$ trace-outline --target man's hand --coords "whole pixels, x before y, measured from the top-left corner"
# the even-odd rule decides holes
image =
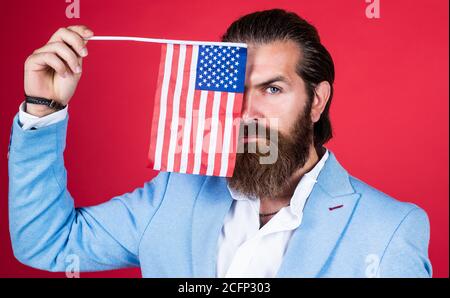
[[[81,77],[82,69],[82,60],[89,54],[86,47],[87,41],[83,39],[93,36],[93,32],[86,26],[81,25],[57,29],[46,45],[36,50],[27,59],[25,63],[24,83],[24,87],[26,95],[52,99],[64,105],[68,103],[73,95]],[[44,105],[27,104],[27,112],[33,115],[41,117],[54,112],[54,110]]]

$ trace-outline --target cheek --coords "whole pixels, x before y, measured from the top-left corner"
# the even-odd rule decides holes
[[[293,94],[284,94],[280,95],[276,103],[272,104],[266,115],[267,118],[276,118],[278,123],[278,130],[282,133],[288,133],[300,114],[303,110],[304,106],[304,102]]]

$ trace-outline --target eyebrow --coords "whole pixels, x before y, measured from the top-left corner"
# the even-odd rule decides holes
[[[283,82],[287,84],[289,84],[289,80],[283,76],[280,75],[265,81],[256,85],[255,87],[258,88],[264,87],[274,83],[277,82]]]

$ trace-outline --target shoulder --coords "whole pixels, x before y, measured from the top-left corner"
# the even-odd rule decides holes
[[[382,277],[430,277],[432,274],[432,266],[428,257],[428,248],[430,237],[430,226],[429,219],[425,211],[415,204],[407,202],[401,202],[357,179],[350,176],[350,181],[356,191],[360,196],[353,223],[357,226],[359,231],[364,230],[364,239],[372,252],[375,247],[379,253],[380,261],[378,274]]]
[[[349,179],[356,193],[360,194],[360,198],[355,213],[356,217],[362,219],[368,231],[378,232],[383,230],[388,231],[392,234],[398,231],[400,227],[406,227],[406,231],[415,231],[425,237],[428,237],[429,223],[428,217],[425,211],[420,207],[413,203],[401,201],[394,198],[358,179],[349,175]]]
[[[415,209],[422,209],[415,204],[398,200],[383,192],[352,176],[349,176],[349,180],[355,191],[361,195],[361,199],[360,201],[361,207],[370,208],[374,212],[382,212],[386,216],[402,216]]]

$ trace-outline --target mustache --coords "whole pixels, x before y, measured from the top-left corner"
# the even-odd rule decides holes
[[[272,128],[269,126],[261,123],[257,121],[252,121],[254,122],[249,122],[241,123],[240,130],[240,135],[239,139],[241,140],[244,138],[254,138],[252,137],[264,138],[269,141],[271,140],[271,136],[278,135],[280,135],[280,132],[276,129]]]
[[[262,122],[254,121],[241,123],[240,130],[240,135],[238,143],[237,153],[248,154],[265,158],[262,162],[264,163],[272,157],[278,155],[279,147],[283,147],[284,143],[288,143],[278,129],[271,128],[269,122],[266,126],[264,118]],[[276,127],[278,127],[278,122],[275,122]],[[258,139],[249,141],[248,139]]]

